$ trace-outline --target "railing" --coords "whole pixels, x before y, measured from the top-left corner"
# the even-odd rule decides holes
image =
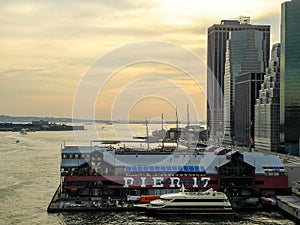
[[[50,202],[47,208],[47,212],[50,213],[48,212],[52,212],[52,208],[51,205],[56,201],[54,200],[58,199],[58,194],[61,187],[61,185],[59,185],[57,189]]]

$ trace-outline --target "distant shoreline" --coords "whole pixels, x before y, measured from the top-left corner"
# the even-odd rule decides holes
[[[91,120],[79,119],[65,118],[45,117],[25,116],[16,116],[0,115],[0,123],[24,122],[41,121],[47,121],[53,123],[73,123],[71,122],[80,123],[100,123],[125,124],[129,123],[134,124],[143,124],[146,122],[143,120],[132,120],[128,121],[124,120]],[[198,124],[205,125],[207,121],[198,121],[200,122],[195,121],[191,121],[190,124]],[[164,121],[165,124],[176,124],[176,121]],[[151,121],[152,124],[159,124],[162,122],[160,121]],[[181,121],[181,123],[185,124],[188,122],[186,121]]]
[[[43,120],[38,120],[40,121],[33,121],[30,123],[18,123],[8,122],[0,123],[0,132],[19,132],[22,134],[26,134],[27,132],[44,131],[67,131],[80,130],[84,130],[84,126],[74,126],[68,125],[61,123],[55,123]]]

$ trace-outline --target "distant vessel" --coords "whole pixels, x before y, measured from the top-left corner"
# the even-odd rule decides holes
[[[202,192],[186,192],[183,185],[181,191],[178,193],[167,194],[161,195],[159,199],[151,201],[150,204],[141,204],[135,205],[135,207],[143,209],[148,212],[154,213],[165,214],[177,213],[184,214],[232,214],[232,208],[230,203],[227,197],[224,193],[215,191],[211,188],[206,191]]]
[[[27,133],[26,129],[22,128],[20,131],[21,136],[22,135],[26,135]]]

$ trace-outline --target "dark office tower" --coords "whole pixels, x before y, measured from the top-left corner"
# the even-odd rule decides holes
[[[284,152],[299,156],[300,119],[300,28],[299,24],[300,10],[300,0],[293,0],[288,2],[283,3],[281,9],[281,58],[280,67],[281,71],[280,78],[280,125],[281,127],[280,140],[284,147]]]
[[[254,112],[255,120],[254,134],[255,146],[256,150],[260,151],[261,150],[275,152],[279,152],[280,143],[279,139],[280,133],[280,74],[280,44],[278,43],[273,45],[271,53],[271,59],[269,63],[269,68],[267,68],[266,73],[264,77],[264,81],[261,86],[259,93],[259,97],[256,101],[255,108],[255,114]]]
[[[224,134],[224,125],[223,121],[224,117],[223,105],[224,83],[225,65],[226,43],[229,38],[229,34],[231,31],[246,30],[260,30],[263,34],[263,61],[267,63],[269,59],[270,41],[270,25],[250,25],[250,17],[240,17],[240,20],[222,20],[220,24],[215,24],[208,28],[207,64],[208,68],[207,77],[207,127],[210,137],[215,136],[219,137]]]
[[[263,73],[265,72],[265,67],[267,64],[264,57],[266,54],[264,51],[264,34],[262,31],[252,30],[241,30],[237,31],[232,31],[227,42],[225,70],[224,87],[224,100],[225,104],[224,111],[224,120],[225,130],[224,143],[231,144],[248,145],[250,138],[255,138],[249,133],[255,133],[251,131],[250,123],[254,123],[254,106],[263,77]],[[257,82],[261,82],[258,85]],[[256,87],[257,84],[259,88]]]
[[[257,99],[259,95],[259,91],[264,78],[265,73],[253,73],[249,72],[243,74],[236,77],[236,83],[235,88],[236,86],[235,98],[236,98],[235,102],[234,111],[234,132],[235,144],[241,146],[253,146],[254,142],[254,128],[256,125],[254,119],[254,107]]]

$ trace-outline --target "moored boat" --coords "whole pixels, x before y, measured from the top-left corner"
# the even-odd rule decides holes
[[[165,194],[160,196],[160,199],[153,200],[148,204],[141,204],[133,205],[136,207],[152,213],[165,214],[177,213],[182,214],[233,214],[231,205],[227,197],[224,193],[215,191],[213,189],[209,189],[203,192],[186,192],[183,185],[180,193]]]

